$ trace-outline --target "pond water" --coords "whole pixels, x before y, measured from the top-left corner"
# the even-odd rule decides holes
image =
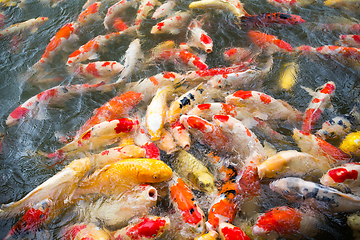
[[[56,134],[67,134],[75,131],[91,116],[93,111],[114,96],[116,92],[82,94],[67,100],[62,106],[44,109],[46,118],[40,120],[34,118],[11,127],[6,126],[5,121],[10,113],[29,98],[52,86],[81,83],[81,80],[68,73],[65,65],[68,55],[95,36],[107,33],[100,19],[82,29],[79,35],[79,40],[59,53],[46,68],[47,75],[36,75],[35,78],[54,78],[47,84],[34,84],[29,81],[25,81],[28,69],[39,60],[51,38],[64,24],[74,21],[82,10],[85,0],[68,0],[58,3],[56,7],[51,7],[44,3],[36,0],[27,0],[23,9],[15,6],[1,8],[5,16],[4,27],[40,16],[50,18],[34,33],[23,33],[25,39],[16,47],[11,48],[11,37],[6,37],[0,40],[0,110],[0,132],[5,133],[0,158],[0,204],[19,200],[34,188],[64,167],[59,165],[49,169],[39,152],[51,152],[64,145],[56,139]],[[274,66],[259,90],[277,98],[284,100],[301,111],[306,109],[312,97],[301,86],[315,89],[330,80],[336,83],[336,93],[332,99],[333,111],[327,108],[315,128],[319,128],[322,122],[334,116],[349,113],[358,100],[359,92],[359,74],[356,69],[332,60],[312,61],[301,55],[297,59],[299,66],[297,82],[289,93],[279,88],[278,80],[282,66],[293,58],[284,53],[274,53]],[[296,47],[302,45],[317,47],[334,44],[343,32],[339,30],[329,30],[321,27],[321,23],[338,22],[357,22],[360,17],[360,12],[355,10],[327,7],[319,0],[307,6],[291,9],[289,13],[300,15],[307,23],[291,26],[281,26],[257,27],[259,31],[274,35]],[[213,52],[207,55],[206,63],[211,67],[227,66],[222,54],[227,47],[247,47],[251,46],[245,30],[240,29],[234,24],[235,18],[231,13],[207,10],[193,10],[193,17],[209,12],[203,27],[214,41]],[[316,236],[316,239],[352,239],[351,229],[346,224],[346,217],[340,214],[328,216],[329,220],[321,235]],[[140,37],[142,49],[145,53],[160,42],[171,39],[177,42],[186,41],[186,31],[182,31],[179,35],[151,35],[149,31],[159,20],[146,19],[140,31],[145,35]],[[121,40],[111,44],[101,51],[100,60],[108,60],[121,61],[133,37],[124,36]],[[266,12],[285,12],[263,0],[243,0],[244,7],[249,14],[258,14]],[[159,64],[141,70],[137,68],[131,78],[132,81],[151,76],[162,71],[180,70],[168,65]],[[262,206],[264,210],[279,205],[278,195],[274,195],[267,187],[267,182],[263,182],[266,195]],[[57,218],[48,228],[53,240],[60,238],[57,234],[66,220]],[[0,238],[3,238],[18,219],[0,220]],[[179,1],[174,10],[187,10],[191,1]],[[102,19],[112,1],[105,1],[100,10]],[[129,18],[136,13],[136,9],[129,9],[127,14]],[[280,150],[289,148],[288,146],[277,146]],[[290,134],[286,128],[282,132]],[[296,149],[292,142],[290,148]]]

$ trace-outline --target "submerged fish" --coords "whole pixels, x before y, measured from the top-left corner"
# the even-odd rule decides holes
[[[244,26],[244,25],[248,27],[261,26],[268,26],[273,24],[290,25],[302,24],[306,21],[300,17],[302,16],[291,14],[276,12],[277,13],[263,13],[256,15],[242,16],[240,19],[242,25]]]
[[[192,9],[217,9],[230,12],[234,14],[235,16],[240,17],[244,16],[247,13],[242,9],[240,9],[233,5],[230,1],[218,0],[203,0],[199,1],[195,1],[191,3],[190,2],[189,8]]]
[[[360,156],[360,131],[359,131],[348,134],[346,137],[345,137],[339,147],[342,151],[353,156]]]
[[[38,26],[40,26],[50,19],[47,17],[39,17],[35,19],[33,19],[27,20],[27,21],[15,24],[8,27],[0,31],[0,38],[15,34],[18,34],[26,30],[36,31]]]

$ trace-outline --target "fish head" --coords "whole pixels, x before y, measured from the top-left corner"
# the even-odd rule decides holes
[[[189,173],[189,180],[195,183],[200,189],[201,190],[213,196],[215,196],[217,193],[217,188],[216,188],[213,176],[207,172],[203,171],[196,171]]]
[[[173,174],[173,173],[170,167],[166,164],[160,160],[154,159],[145,159],[147,162],[147,164],[143,164],[138,170],[137,178],[139,182],[143,182],[152,183],[162,182],[171,178]]]

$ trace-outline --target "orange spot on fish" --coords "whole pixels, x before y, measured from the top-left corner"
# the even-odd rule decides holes
[[[205,34],[201,34],[200,41],[204,43],[205,44],[211,44],[212,43],[212,39],[208,36]]]
[[[148,79],[155,85],[158,85],[159,83],[156,77],[153,76]]]
[[[109,150],[104,150],[106,151],[101,152],[101,155],[108,155],[109,154]]]
[[[237,97],[243,99],[247,99],[253,96],[251,91],[246,91],[240,90],[236,92],[232,95],[235,97]]]
[[[268,95],[264,94],[260,94],[260,100],[265,104],[269,104],[271,101],[271,97]]]

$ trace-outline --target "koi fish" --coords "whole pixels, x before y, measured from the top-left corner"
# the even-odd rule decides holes
[[[360,131],[359,131],[348,134],[345,138],[344,138],[339,147],[341,150],[347,154],[354,156],[360,156],[360,146],[359,142],[360,136]]]
[[[206,120],[194,115],[182,115],[180,118],[180,123],[188,130],[199,140],[208,144],[213,148],[216,149],[225,149],[229,142],[228,143],[228,138],[224,135],[218,126],[207,121]]]
[[[156,204],[158,196],[157,190],[153,186],[146,184],[142,184],[134,187],[117,196],[114,198],[100,198],[90,202],[86,201],[78,201],[76,211],[80,213],[80,218],[83,218],[91,222],[101,221],[103,225],[109,228],[119,228],[125,225],[129,220],[135,216],[142,216],[148,214],[151,208]],[[132,205],[128,205],[130,201]]]
[[[186,128],[178,121],[177,121],[171,125],[169,130],[178,146],[179,146],[184,150],[186,151],[190,149],[191,141],[190,134]]]
[[[328,162],[331,166],[334,164],[339,164],[344,163],[349,161],[351,157],[346,153],[327,142],[319,138],[314,135],[295,128],[293,131],[293,137],[295,141],[301,150],[303,152],[308,153],[316,158],[322,162]]]
[[[293,61],[286,63],[282,66],[282,68],[279,79],[279,83],[280,89],[282,89],[286,91],[288,91],[292,90],[292,89],[295,84],[297,80],[299,68],[299,66],[294,59]]]
[[[121,19],[123,18],[118,17],[114,17],[113,23],[112,26],[113,27],[115,31],[119,32],[124,31],[129,28],[127,24]]]
[[[354,0],[326,0],[324,3],[325,6],[332,7],[347,7],[351,9],[357,9],[355,8],[360,6],[359,5],[358,1]]]
[[[240,19],[242,25],[247,27],[252,28],[255,26],[269,26],[273,24],[288,25],[293,25],[302,24],[306,22],[305,20],[301,18],[301,16],[293,14],[290,14],[277,12],[275,13],[263,13],[256,15],[242,16]]]
[[[205,62],[201,60],[201,58],[196,55],[192,53],[187,50],[181,50],[177,52],[176,53],[176,58],[180,60],[184,63],[193,68],[199,69],[200,70],[204,70],[208,69],[208,67]]]
[[[76,156],[80,153],[84,153],[91,150],[95,150],[108,145],[112,144],[116,141],[123,136],[131,133],[136,127],[138,123],[132,119],[128,118],[119,118],[121,119],[110,120],[99,123],[90,128],[82,134],[74,138],[74,140],[63,147],[57,150],[53,153],[46,155],[55,164],[61,163],[63,161],[68,157],[72,156]]]
[[[190,18],[191,14],[188,12],[179,11],[153,26],[150,32],[152,34],[159,34],[166,33],[175,35],[180,33],[181,27],[185,24],[187,23]]]
[[[11,229],[4,239],[5,240],[17,239],[31,233],[35,233],[41,224],[47,219],[49,212],[49,208],[51,208],[53,204],[52,200],[46,199],[36,204],[31,208],[25,212],[25,213],[21,218]]]
[[[80,13],[77,19],[77,23],[82,27],[89,24],[97,18],[99,17],[98,12],[101,5],[101,2],[95,2],[90,5],[83,11]]]
[[[350,190],[353,194],[358,195],[359,195],[360,191],[359,173],[360,169],[360,164],[358,163],[348,163],[338,167],[330,169],[326,174],[324,174],[320,180],[320,183],[326,186],[336,188],[342,191]]]
[[[72,97],[77,94],[81,94],[89,92],[100,91],[104,92],[111,91],[115,85],[113,84],[106,85],[104,81],[100,83],[91,85],[87,84],[83,84],[63,86],[57,86],[44,91],[32,97],[12,111],[6,120],[6,124],[10,127],[15,125],[22,120],[29,119],[35,117],[39,119],[44,118],[39,111],[44,107],[50,105],[61,105],[66,100]]]
[[[65,167],[59,172],[41,184],[30,192],[24,197],[18,201],[7,204],[2,204],[0,211],[0,218],[9,217],[14,217],[28,210],[34,206],[34,205],[47,199],[51,200],[54,203],[49,212],[48,221],[52,220],[55,216],[55,215],[60,213],[63,209],[70,201],[66,201],[76,188],[78,183],[91,168],[91,163],[88,158],[81,158],[73,161]]]
[[[314,48],[310,46],[304,45],[306,46],[301,46],[297,48],[297,51],[303,53],[303,54],[312,56],[315,55],[321,55],[329,59],[335,59],[342,62],[353,61],[355,62],[355,65],[359,60],[360,62],[360,49],[358,48],[343,46],[330,45],[326,45],[316,48]]]
[[[143,0],[140,5],[137,12],[135,19],[135,25],[139,27],[142,22],[148,15],[150,11],[154,9],[155,5],[159,4],[158,0]]]
[[[239,47],[233,47],[231,48],[227,48],[224,52],[223,54],[224,58],[225,61],[229,61],[233,63],[238,63],[246,61],[249,61],[253,56],[252,52],[248,49]]]
[[[115,97],[111,99],[106,103],[99,108],[94,111],[94,115],[88,120],[84,123],[75,136],[77,137],[81,135],[90,128],[97,124],[102,122],[120,118],[130,111],[136,105],[142,100],[142,94],[135,92],[129,91],[125,93]]]
[[[164,151],[168,154],[171,154],[178,150],[177,147],[176,143],[172,135],[168,130],[164,129],[163,129],[159,140],[155,141],[156,146],[160,149]]]
[[[249,36],[251,41],[260,48],[262,49],[266,48],[273,52],[283,51],[284,52],[292,52],[293,50],[292,46],[288,43],[284,41],[277,38],[276,36],[264,33],[257,31],[250,30],[248,33]]]
[[[253,113],[255,117],[259,118],[263,120],[274,119],[288,120],[292,122],[297,122],[302,119],[302,113],[294,108],[284,101],[277,99],[275,99],[267,94],[255,91],[246,91],[240,90],[230,95],[225,98],[227,104],[233,105],[246,108],[248,111]]]
[[[182,179],[183,178],[173,177],[169,184],[170,195],[170,199],[174,207],[176,212],[180,215],[182,220],[187,224],[185,228],[190,228],[192,233],[196,233],[196,235],[204,234],[205,230],[205,217],[203,212],[197,204],[194,197],[192,192]]]
[[[305,111],[303,123],[302,128],[303,131],[311,133],[313,128],[313,126],[320,117],[325,108],[330,105],[330,100],[333,95],[334,95],[335,91],[335,83],[333,82],[328,82],[319,88],[320,90],[316,92],[314,92],[307,88],[303,88],[308,91],[310,95],[314,96],[313,97],[308,107]]]
[[[321,177],[326,171],[330,169],[330,166],[328,162],[322,162],[311,155],[306,153],[295,151],[297,150],[289,150],[285,151],[282,151],[270,157],[259,165],[257,167],[257,171],[260,179],[265,177],[270,178],[276,177],[297,176],[302,177],[309,174],[313,177]]]
[[[122,71],[124,67],[121,63],[114,61],[99,61],[95,62],[91,62],[86,64],[78,64],[78,66],[75,70],[74,72],[84,77],[89,78],[101,79],[106,78],[112,78]]]
[[[147,60],[145,65],[152,64],[153,64],[153,62],[166,60],[173,59],[175,52],[177,51],[175,42],[173,40],[169,40],[160,43],[154,47],[150,50],[149,51],[149,56]]]
[[[125,11],[129,8],[129,7],[134,6],[137,4],[138,0],[120,0],[109,8],[108,9],[107,13],[104,19],[104,25],[107,30],[108,30],[110,25],[112,25],[112,23],[115,17],[117,16],[121,16],[121,13]]]
[[[353,233],[353,237],[356,238],[358,236],[359,232],[359,226],[358,224],[360,219],[359,219],[360,217],[358,213],[354,213],[347,216],[347,222],[348,226],[352,229]]]
[[[299,7],[303,7],[311,4],[316,1],[312,0],[267,0],[267,2],[277,7],[283,8],[285,9],[289,9]]]
[[[199,1],[195,1],[191,3],[190,2],[189,8],[192,9],[217,9],[233,13],[236,17],[241,17],[245,15],[247,13],[242,9],[238,8],[228,1],[218,0],[203,0]]]
[[[107,165],[87,178],[78,183],[78,187],[75,191],[72,198],[75,200],[84,195],[92,193],[100,193],[109,196],[116,196],[128,190],[141,183],[157,183],[162,182],[172,177],[172,170],[163,162],[157,159],[141,158],[129,158],[131,159],[126,159]]]
[[[223,222],[219,224],[219,234],[222,240],[251,240],[251,238],[240,228],[233,225],[229,223]]]
[[[152,16],[152,19],[158,19],[166,16],[170,14],[171,10],[176,6],[176,2],[173,0],[167,0],[155,10]]]
[[[207,53],[211,53],[212,51],[213,46],[213,42],[212,40],[205,31],[201,28],[201,23],[197,20],[195,19],[190,22],[188,29],[190,34],[190,38],[188,44],[190,46],[194,46],[203,50]]]
[[[152,240],[156,239],[163,234],[166,230],[170,229],[170,218],[166,217],[146,216],[136,220],[138,223],[131,224],[126,227],[115,232],[114,235],[115,240],[135,240],[139,239],[146,240]]]
[[[62,231],[62,239],[65,240],[79,239],[98,240],[108,240],[112,239],[110,233],[106,230],[98,227],[93,223],[86,224],[84,223],[78,223],[80,224],[75,224],[70,226],[66,226]]]
[[[191,154],[183,150],[180,150],[177,159],[173,165],[176,172],[182,177],[186,179],[199,189],[205,192],[211,196],[217,196],[217,189],[215,185],[215,181],[213,176],[205,165]]]
[[[209,231],[209,232],[202,235],[194,238],[194,240],[216,240],[218,236],[218,233],[215,231]]]
[[[318,231],[317,227],[320,227],[321,222],[318,218],[322,216],[314,216],[310,213],[304,213],[297,209],[285,206],[272,208],[258,217],[255,224],[252,228],[252,232],[255,236],[260,237],[267,238],[271,238],[275,239],[279,237],[290,238],[306,236],[307,237],[314,236]]]
[[[359,48],[360,48],[360,35],[340,35],[340,38],[339,43],[344,46]]]
[[[274,191],[282,195],[283,197],[292,202],[298,202],[304,205],[313,207],[313,208],[328,212],[352,212],[360,210],[360,197],[350,194],[346,194],[337,190],[333,188],[328,187],[309,181],[305,181],[300,178],[291,177],[287,177],[271,182],[269,186]]]
[[[36,32],[38,27],[45,23],[47,20],[48,22],[48,17],[39,17],[35,19],[26,20],[28,21],[18,23],[10,26],[0,31],[0,38],[15,34],[20,34],[21,32],[31,30],[32,32]]]
[[[242,122],[228,115],[214,115],[213,120],[215,123],[221,130],[231,143],[231,147],[226,147],[238,154],[244,159],[249,156],[254,152],[260,155],[264,160],[266,157],[265,150],[258,139],[255,134],[243,125]]]

